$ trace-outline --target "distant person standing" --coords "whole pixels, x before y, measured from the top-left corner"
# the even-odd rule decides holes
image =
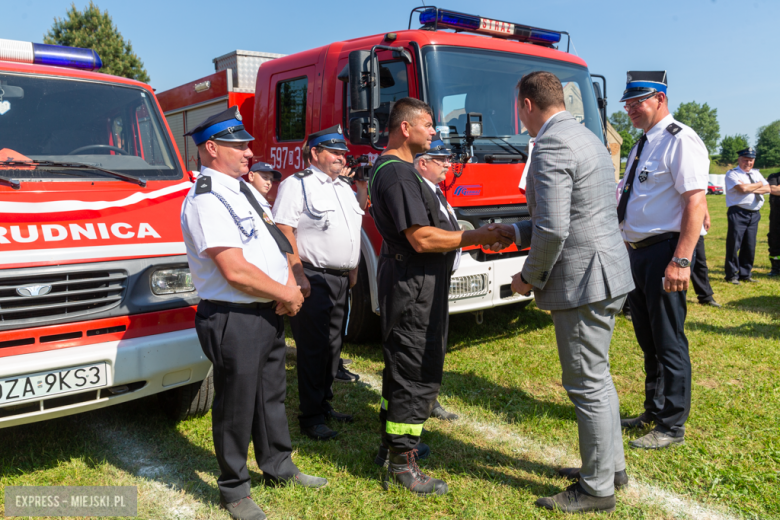
[[[749,147],[738,152],[738,167],[728,171],[726,175],[726,202],[728,209],[728,227],[726,244],[725,275],[726,280],[738,286],[741,281],[754,282],[751,276],[754,261],[758,224],[761,218],[760,210],[764,203],[764,194],[769,193],[770,189],[768,183],[754,166],[756,155],[755,148]]]
[[[767,180],[770,191],[770,208],[768,242],[771,266],[771,270],[768,276],[780,276],[780,172],[767,176]]]
[[[710,215],[707,207],[701,233],[697,242],[695,249],[695,261],[691,268],[691,281],[700,304],[719,308],[722,306],[714,300],[714,293],[709,280],[709,275],[705,251],[704,238],[711,226]]]

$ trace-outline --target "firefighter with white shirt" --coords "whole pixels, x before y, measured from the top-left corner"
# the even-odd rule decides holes
[[[303,153],[310,164],[308,168],[289,177],[281,183],[274,206],[274,219],[293,246],[294,252],[291,258],[292,271],[306,298],[299,314],[291,318],[291,326],[297,349],[297,364],[300,405],[299,423],[302,433],[316,440],[329,440],[339,433],[325,425],[328,418],[340,422],[352,422],[352,415],[335,411],[329,403],[333,396],[331,387],[339,367],[339,360],[344,337],[348,291],[355,282],[360,258],[361,226],[367,199],[367,182],[357,181],[357,194],[351,187],[345,156],[348,151],[340,124],[309,135]]]

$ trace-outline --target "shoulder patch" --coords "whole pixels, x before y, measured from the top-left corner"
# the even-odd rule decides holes
[[[307,168],[294,174],[296,177],[303,178],[307,176],[312,174],[313,172],[312,170]]]
[[[212,192],[212,180],[210,176],[202,176],[196,180],[196,188],[195,193],[196,195],[206,193]]]
[[[666,127],[666,130],[673,135],[677,135],[678,133],[682,131],[682,127],[681,127],[675,123],[671,123],[670,125]]]

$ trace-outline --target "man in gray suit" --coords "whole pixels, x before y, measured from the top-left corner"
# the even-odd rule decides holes
[[[627,483],[617,394],[610,373],[609,350],[616,314],[622,309],[627,293],[634,288],[627,252],[618,228],[614,181],[614,169],[609,153],[601,140],[566,111],[562,86],[557,77],[549,72],[537,71],[524,76],[518,84],[519,116],[530,135],[536,137],[531,161],[526,167],[526,194],[531,220],[514,224],[517,244],[522,248],[531,248],[522,271],[513,277],[512,289],[524,295],[533,290],[538,308],[550,311],[555,327],[564,387],[576,408],[582,468],[561,468],[560,475],[579,480],[558,495],[537,499],[537,506],[571,512],[615,510],[614,489]]]

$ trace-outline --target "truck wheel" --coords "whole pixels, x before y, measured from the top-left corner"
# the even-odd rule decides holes
[[[373,312],[369,284],[369,278],[365,261],[361,260],[358,271],[358,277],[356,285],[351,289],[351,304],[347,334],[345,340],[351,343],[365,343],[379,340],[380,336],[380,326],[379,317]]]
[[[211,369],[206,378],[202,381],[186,385],[157,394],[160,405],[163,410],[168,417],[176,421],[180,421],[188,418],[204,416],[210,410],[212,405],[214,392],[213,387],[213,374]]]

